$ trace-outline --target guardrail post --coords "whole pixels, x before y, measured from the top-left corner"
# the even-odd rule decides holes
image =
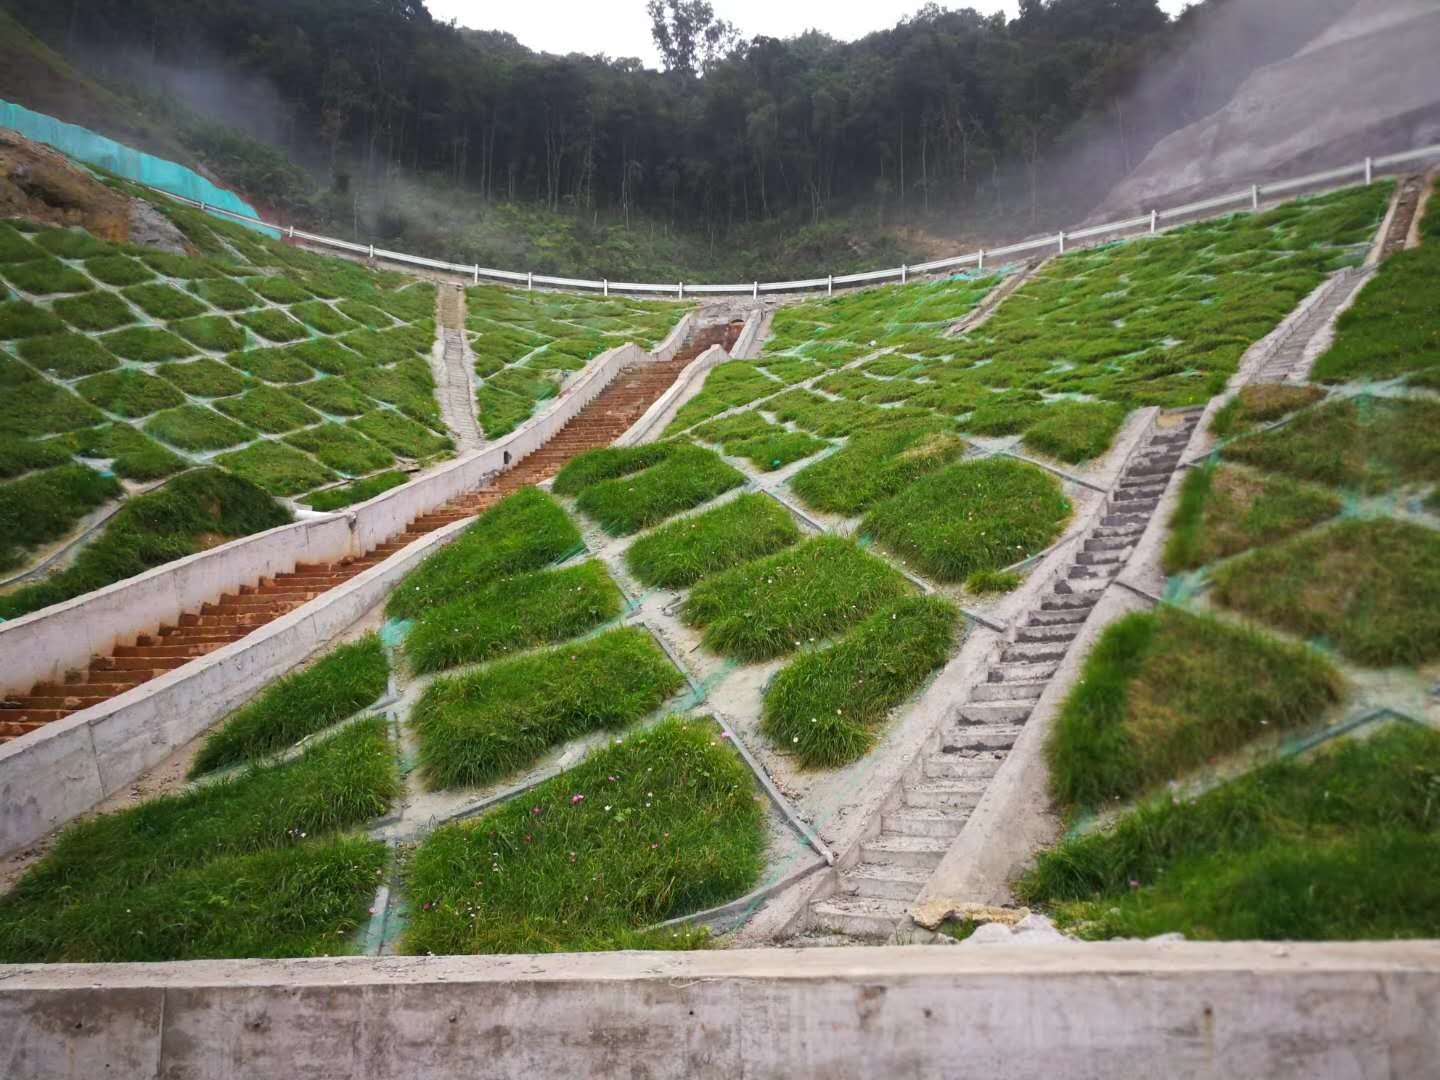
[[[205,203],[202,199],[198,204],[200,211],[204,212],[207,208]]]
[[[1259,185],[1252,185],[1252,210],[1258,211],[1260,204],[1260,189]]]
[[[1153,235],[1158,232],[1158,227],[1159,215],[1158,210],[1151,210],[1150,217],[1150,233]]]
[[[527,272],[527,291],[533,291],[533,272]]]
[[[904,284],[908,281],[908,265],[902,265],[901,270],[901,283]]]
[[[1060,254],[1064,254],[1066,250],[1066,234],[1063,230],[1058,233],[1058,248]]]
[[[608,298],[609,295],[609,289],[608,278],[603,280],[603,295]]]
[[[474,283],[478,285],[479,281],[479,267],[477,262],[474,267],[474,275],[473,277]]]
[[[983,271],[985,267],[985,251],[982,247],[978,253],[978,270]]]
[[[372,242],[369,246],[368,254],[368,258],[373,261],[374,259],[374,246]]]
[[[752,297],[758,300],[758,280],[753,283],[752,288]]]
[[[678,298],[683,301],[684,297],[684,286],[683,281],[678,283]]]
[[[833,274],[828,276],[827,283],[827,296],[833,296],[834,278]]]
[[[289,228],[288,233],[290,239],[294,239],[295,233],[295,228],[293,224]]]
[[[1365,169],[1365,182],[1367,186],[1373,183],[1374,175],[1374,158],[1367,156],[1364,163]]]

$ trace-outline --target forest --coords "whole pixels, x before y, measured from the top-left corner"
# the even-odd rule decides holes
[[[1216,109],[1251,69],[1291,51],[1345,6],[1345,0],[1314,0],[1284,14],[1254,0],[1203,0],[1172,20],[1153,0],[1022,0],[1015,19],[928,4],[891,29],[845,43],[815,31],[789,39],[741,38],[707,0],[653,0],[647,5],[666,70],[649,70],[636,59],[537,53],[506,34],[441,23],[417,0],[5,0],[16,18],[92,76],[171,117],[196,156],[270,212],[349,235],[419,245],[437,255],[529,260],[534,269],[660,270],[703,252],[738,273],[747,254],[796,267],[879,260],[923,235],[951,238],[1033,230],[1081,216],[1164,135]]]

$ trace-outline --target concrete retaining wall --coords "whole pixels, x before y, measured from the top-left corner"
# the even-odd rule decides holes
[[[323,648],[383,599],[400,579],[426,557],[464,530],[468,522],[456,522],[420,539],[381,564],[197,662],[172,670],[92,709],[84,710],[0,747],[0,856],[37,840],[122,789],[263,688]]]
[[[1205,1077],[1386,1078],[1430,1076],[1440,1058],[1440,942],[1312,945],[1230,944],[866,948],[492,957],[199,962],[184,964],[0,968],[0,1074],[30,1080],[90,1080],[102,1076],[199,1080],[242,1077],[376,1080],[520,1077],[748,1078],[1005,1077],[1011,1080],[1144,1080]]]

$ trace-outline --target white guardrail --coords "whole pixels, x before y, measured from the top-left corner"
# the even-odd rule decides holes
[[[1440,156],[1440,143],[1388,156],[1370,157],[1356,164],[1283,181],[1252,185],[1244,190],[1119,221],[1048,235],[1007,246],[918,264],[858,273],[786,281],[728,284],[642,283],[572,278],[503,270],[427,258],[319,235],[289,226],[281,226],[163,191],[171,199],[241,223],[262,225],[290,238],[380,260],[471,277],[476,284],[484,280],[568,290],[636,294],[675,294],[678,299],[711,295],[752,295],[798,292],[821,289],[832,295],[835,289],[894,280],[904,283],[912,276],[973,266],[982,271],[988,260],[1035,252],[1066,252],[1067,245],[1110,235],[1158,231],[1162,225],[1176,220],[1229,207],[1259,209],[1262,199],[1354,178],[1372,183],[1377,174],[1398,171],[1404,166]]]

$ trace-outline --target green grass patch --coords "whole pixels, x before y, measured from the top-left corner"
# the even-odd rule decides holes
[[[245,279],[245,285],[266,300],[281,304],[292,304],[310,300],[313,294],[293,279],[281,275]]]
[[[302,401],[323,413],[333,416],[359,416],[374,408],[375,403],[352,386],[347,380],[332,377],[313,380],[294,386],[290,391]]]
[[[410,718],[420,742],[419,761],[427,783],[434,788],[470,787],[494,781],[533,764],[549,749],[596,730],[618,730],[652,713],[685,682],[645,629],[625,628],[538,654],[499,662],[476,673],[437,680],[426,691]]]
[[[398,408],[408,416],[437,430],[445,430],[439,407],[434,395],[435,389],[433,375],[427,362],[414,357],[387,369],[374,369],[360,373],[351,379],[357,389],[378,400]]]
[[[805,768],[832,768],[847,764],[866,754],[873,745],[877,729],[889,711],[912,695],[932,672],[944,664],[953,647],[959,612],[951,603],[935,598],[911,597],[883,609],[861,622],[830,647],[803,654],[779,673],[766,691],[762,730],[780,750],[793,754]]]
[[[1035,555],[1057,539],[1071,514],[1071,505],[1054,478],[1037,467],[1005,458],[953,465],[917,481],[896,496],[876,506],[865,518],[861,529],[928,575],[942,582],[962,582],[978,571],[1001,570]]]
[[[485,512],[458,539],[427,559],[395,588],[385,608],[392,618],[415,618],[433,607],[484,588],[500,578],[545,567],[582,548],[581,534],[554,498],[536,488],[524,488]]]
[[[322,417],[285,391],[269,386],[259,386],[239,396],[218,401],[215,407],[230,417],[259,431],[272,434],[282,434],[309,425],[321,423]]]
[[[64,537],[88,513],[121,493],[120,486],[113,477],[107,477],[81,465],[65,465],[0,485],[0,570],[21,565],[23,552]]]
[[[274,682],[253,701],[232,714],[206,736],[190,770],[191,778],[222,768],[258,760],[290,748],[308,736],[332,726],[380,699],[388,689],[389,665],[379,637],[369,633],[357,641],[339,646],[312,666]]]
[[[1423,527],[1389,520],[1351,521],[1248,554],[1222,567],[1214,575],[1216,599],[1227,606],[1308,639],[1320,639],[1356,662],[1372,666],[1419,665],[1440,656],[1440,535]]]
[[[0,303],[0,340],[12,340],[53,334],[66,330],[65,324],[48,311],[24,300],[11,300]]]
[[[45,253],[24,237],[11,226],[0,222],[0,263],[14,263],[32,261],[43,257]]]
[[[306,752],[298,761],[178,795],[161,796],[126,811],[103,815],[68,827],[51,852],[0,901],[0,958],[5,962],[107,962],[324,955],[349,951],[348,937],[364,920],[387,855],[383,844],[341,835],[384,813],[401,788],[382,719],[356,725]]]
[[[1280,384],[1252,384],[1246,386],[1217,413],[1211,423],[1211,432],[1218,438],[1227,438],[1244,433],[1259,425],[1275,421],[1301,408],[1314,404],[1326,396],[1323,389],[1312,386],[1292,386]]]
[[[171,323],[169,329],[202,349],[214,352],[230,352],[244,348],[246,341],[245,334],[230,320],[222,316],[202,316]]]
[[[28,338],[19,342],[18,351],[22,357],[37,368],[63,379],[72,379],[113,369],[119,365],[114,355],[85,335],[73,332],[54,334]]]
[[[0,479],[10,479],[30,471],[51,468],[70,463],[71,451],[58,440],[39,441],[0,434]]]
[[[122,289],[123,296],[153,318],[165,320],[175,320],[197,316],[206,312],[206,306],[197,299],[167,284],[150,283],[137,285]]]
[[[111,459],[110,468],[117,476],[140,481],[151,481],[171,475],[186,468],[185,460],[157,443],[127,423],[109,423],[68,433],[57,440],[77,455],[97,459]]]
[[[300,431],[285,437],[286,442],[317,457],[322,463],[344,475],[358,476],[394,465],[394,455],[346,425],[329,423],[321,426]]]
[[[1304,414],[1283,427],[1239,439],[1225,447],[1225,457],[1298,479],[1371,494],[1390,491],[1408,484],[1428,484],[1440,479],[1440,402],[1420,399],[1361,399],[1331,403]]]
[[[0,596],[0,617],[11,618],[96,590],[212,546],[216,538],[235,539],[288,523],[291,514],[250,483],[214,468],[189,472],[157,490],[129,499],[67,568],[34,585]]]
[[[319,299],[295,304],[289,310],[290,314],[315,330],[328,335],[339,334],[355,328],[356,323],[342,314],[329,304]]]
[[[123,255],[111,254],[88,259],[85,263],[86,272],[97,281],[116,287],[131,286],[152,280],[154,276],[153,272],[135,259]]]
[[[1230,466],[1193,469],[1186,478],[1163,558],[1167,574],[1195,569],[1253,548],[1279,542],[1340,513],[1341,501],[1330,492],[1280,476],[1269,476]]]
[[[117,294],[101,291],[63,298],[53,301],[52,311],[76,329],[87,331],[104,331],[136,322],[136,314]]]
[[[318,338],[290,346],[284,352],[327,374],[346,376],[353,375],[366,369],[368,365],[362,357],[329,338]]]
[[[1212,759],[1237,752],[1259,737],[1315,722],[1342,695],[1341,677],[1325,659],[1307,648],[1278,642],[1259,633],[1172,609],[1131,615],[1107,629],[1087,661],[1079,684],[1067,699],[1047,749],[1052,789],[1062,805],[1093,808],[1109,800],[1130,798],[1184,776]]]
[[[477,416],[486,438],[497,439],[513,431],[526,421],[534,411],[535,402],[502,389],[487,385],[481,387],[476,394]]]
[[[28,262],[0,264],[0,273],[18,290],[34,295],[49,295],[83,293],[93,290],[95,286],[85,274],[51,258],[43,258]]]
[[[222,455],[215,460],[219,465],[274,495],[293,496],[336,479],[335,473],[306,455],[280,442],[259,441],[243,449]]]
[[[304,325],[277,309],[269,308],[237,315],[237,321],[264,339],[277,343],[286,343],[305,339],[310,335]]]
[[[688,445],[676,446],[664,460],[638,473],[593,484],[581,491],[576,504],[580,510],[597,521],[608,534],[618,536],[628,535],[658,523],[678,513],[709,501],[746,482],[744,475],[723,461],[711,451]]]
[[[1042,856],[1016,889],[1024,903],[1050,906],[1063,924],[1087,938],[1146,937],[1176,930],[1195,940],[1385,940],[1435,937],[1440,931],[1440,878],[1416,870],[1440,860],[1440,734],[1399,724],[1367,739],[1340,743],[1307,759],[1276,762],[1184,804],[1161,796],[1121,819],[1113,828],[1071,840]]]
[[[157,374],[172,383],[185,393],[200,397],[215,398],[231,396],[242,392],[254,383],[242,375],[213,359],[203,358],[192,361],[179,363],[166,363],[156,368]]]
[[[416,672],[434,672],[464,664],[491,660],[515,651],[548,645],[579,636],[621,615],[625,598],[599,562],[592,560],[567,569],[530,572],[502,579],[422,611],[406,643],[407,656]]]
[[[197,451],[212,451],[234,446],[254,438],[254,432],[204,407],[192,404],[155,414],[144,426],[145,432],[166,443],[184,450]]]
[[[1126,410],[1123,406],[1103,403],[1062,402],[1047,406],[1036,421],[1026,429],[1023,440],[1028,447],[1064,462],[1076,464],[1096,458],[1108,450],[1126,418]]]
[[[384,329],[393,325],[393,321],[389,315],[372,305],[356,300],[340,300],[335,306],[345,317],[372,329]]]
[[[190,280],[222,277],[222,272],[207,259],[147,249],[140,257],[147,265],[164,276],[177,279]]]
[[[1018,573],[1002,571],[977,571],[967,577],[964,586],[967,592],[978,595],[989,595],[1009,592],[1019,587],[1023,582],[1023,577]]]
[[[944,431],[940,422],[921,419],[876,432],[855,436],[839,451],[801,470],[790,482],[791,489],[808,505],[819,511],[853,516],[894,495],[920,478],[946,466],[964,452],[966,444],[957,436]]]
[[[750,363],[737,361],[722,364],[711,370],[700,393],[682,406],[667,429],[666,434],[676,433],[728,410],[751,402],[784,389],[784,384],[772,379],[761,369]]]
[[[885,562],[860,550],[855,544],[832,536],[809,540],[771,556],[746,563],[701,581],[688,596],[681,615],[687,624],[703,630],[703,644],[716,653],[746,662],[770,659],[831,636],[912,591],[905,579]]]
[[[262,302],[259,296],[240,282],[226,278],[196,281],[189,286],[190,291],[218,309],[228,312],[240,311],[261,306]]]
[[[378,409],[350,423],[352,427],[397,455],[414,460],[424,459],[453,450],[455,445],[448,437],[437,435],[425,426],[394,411]]]
[[[404,950],[421,954],[524,953],[621,949],[692,948],[704,943],[703,931],[651,932],[648,928],[667,919],[726,903],[754,887],[764,867],[765,815],[744,764],[714,737],[714,726],[705,720],[672,719],[597,752],[576,767],[478,821],[441,827],[417,850],[405,879],[414,908]]]
[[[751,560],[771,555],[797,542],[801,536],[788,511],[764,494],[746,494],[716,509],[668,524],[635,542],[626,552],[626,564],[637,579],[648,586],[671,589],[688,587],[703,578]]]
[[[183,405],[185,397],[168,382],[134,369],[125,369],[90,376],[76,384],[76,390],[88,401],[110,412],[129,418],[144,417],[160,410]]]
[[[313,493],[303,497],[302,501],[316,511],[331,511],[364,502],[407,482],[411,477],[405,472],[395,470],[378,474],[340,486]]]
[[[773,471],[815,454],[829,445],[826,441],[802,432],[792,432],[766,421],[755,412],[737,414],[697,427],[693,433],[700,439],[720,444],[729,455],[746,459],[763,471]]]
[[[31,237],[32,241],[51,255],[68,260],[82,260],[111,253],[113,249],[110,245],[97,239],[82,229],[57,229],[42,229]]]
[[[1316,362],[1313,377],[1324,382],[1341,382],[1359,378],[1382,379],[1419,372],[1434,373],[1440,370],[1440,314],[1431,300],[1436,280],[1440,278],[1440,198],[1430,194],[1430,209],[1423,222],[1422,245],[1387,258],[1376,275],[1363,289],[1353,306],[1340,316],[1334,345]]]
[[[151,327],[136,326],[112,332],[99,339],[101,344],[112,353],[132,361],[144,363],[156,363],[188,357],[195,353],[195,349],[187,342],[169,331]]]
[[[667,460],[680,444],[669,442],[627,447],[610,447],[586,452],[575,457],[564,466],[554,480],[553,489],[558,496],[577,496],[587,488],[604,481],[630,476]]]
[[[305,382],[313,378],[316,372],[287,349],[269,348],[260,348],[231,353],[226,358],[226,363],[268,382],[291,384]]]

